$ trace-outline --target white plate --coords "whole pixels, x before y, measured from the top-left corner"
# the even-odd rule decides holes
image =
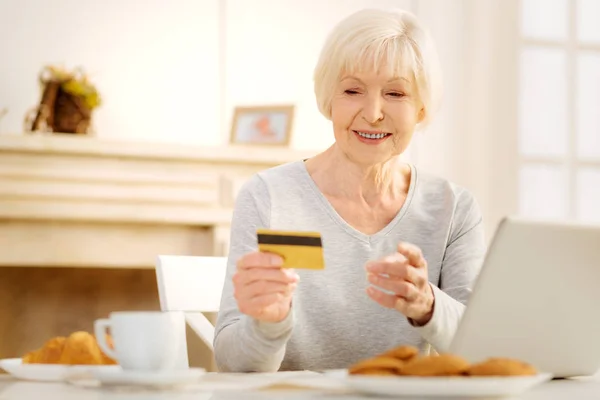
[[[207,372],[202,368],[193,368],[181,370],[169,371],[135,371],[123,370],[119,368],[110,370],[96,370],[92,372],[92,377],[96,379],[105,385],[150,386],[154,387],[175,386],[183,385],[200,382],[200,378]]]
[[[0,367],[11,375],[19,379],[37,381],[63,381],[81,376],[90,376],[92,371],[101,370],[120,370],[119,365],[68,365],[46,364],[23,364],[21,358],[14,358],[10,359],[4,359],[0,360]]]
[[[361,393],[366,394],[389,396],[395,396],[436,397],[440,396],[453,397],[502,397],[518,395],[552,378],[551,374],[543,373],[533,376],[505,377],[436,377],[372,376],[348,375],[347,370],[331,370],[325,372],[325,375],[343,382],[349,387]]]

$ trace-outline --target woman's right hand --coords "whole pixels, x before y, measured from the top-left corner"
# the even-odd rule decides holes
[[[283,261],[281,257],[275,254],[262,252],[253,252],[245,255],[237,261],[237,270],[233,277],[234,295],[240,312],[263,322],[279,322],[285,319],[290,311],[293,291],[295,290],[299,277],[293,270],[282,268]]]

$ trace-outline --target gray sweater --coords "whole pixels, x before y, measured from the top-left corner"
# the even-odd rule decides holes
[[[292,370],[319,370],[345,368],[355,362],[400,345],[413,345],[427,352],[430,345],[438,351],[445,351],[449,346],[467,302],[473,281],[480,268],[486,250],[483,232],[482,217],[476,201],[468,191],[445,180],[422,173],[413,166],[408,195],[404,205],[394,219],[382,230],[372,235],[363,234],[352,227],[341,218],[320,191],[308,173],[302,160],[266,170],[253,176],[239,192],[233,213],[227,273],[216,327],[214,345],[218,370],[234,372]],[[233,294],[232,276],[236,269],[236,261],[243,255],[257,249],[256,228],[321,231],[326,266],[324,270],[296,270],[301,279],[294,294],[292,310],[286,319],[278,323],[259,322],[239,312]],[[414,243],[421,248],[428,263],[429,279],[434,289],[435,305],[432,319],[423,327],[415,327],[398,311],[384,308],[370,299],[365,291],[369,284],[364,266],[367,262],[394,253],[399,241]]]

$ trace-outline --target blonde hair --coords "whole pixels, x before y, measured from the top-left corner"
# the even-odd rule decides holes
[[[427,125],[431,120],[441,101],[442,91],[441,72],[435,46],[429,34],[414,15],[404,10],[394,10],[364,9],[350,15],[335,26],[324,44],[314,72],[314,87],[318,108],[327,119],[331,119],[331,102],[336,86],[343,73],[350,74],[361,71],[378,71],[382,67],[389,68],[393,76],[410,78],[415,84],[419,100],[422,102],[425,114],[419,127]]]

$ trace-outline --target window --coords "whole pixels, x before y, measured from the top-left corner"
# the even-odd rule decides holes
[[[518,96],[519,214],[529,217],[557,219],[572,219],[584,222],[600,222],[600,0],[520,0],[519,92]]]

